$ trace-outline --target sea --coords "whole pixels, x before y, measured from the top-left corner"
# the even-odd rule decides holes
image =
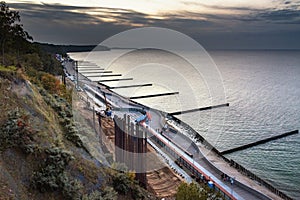
[[[134,50],[114,49],[110,51],[99,51],[88,53],[70,53],[69,55],[76,60],[82,60],[92,62],[113,72],[116,76],[96,77],[97,72],[89,74],[91,80],[98,81],[120,78],[130,78],[134,80],[124,80],[108,82],[102,82],[112,87],[150,83],[154,85],[150,86],[132,88],[114,89],[119,94],[130,97],[173,92],[180,92],[175,95],[136,99],[136,101],[153,108],[168,112],[181,111],[226,103],[230,106],[183,114],[176,116],[188,124],[220,151],[229,149],[287,132],[300,129],[300,51],[294,50],[216,50],[196,55],[200,52],[185,52],[179,55],[159,50]],[[226,155],[227,158],[234,160],[294,199],[300,199],[300,134],[296,134],[247,149]],[[89,65],[82,61],[79,65],[79,70]]]

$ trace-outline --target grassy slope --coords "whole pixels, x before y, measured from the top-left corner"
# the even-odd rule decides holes
[[[6,69],[2,70],[0,69],[1,76],[0,81],[0,97],[1,101],[0,105],[1,115],[0,121],[1,125],[5,123],[9,113],[17,108],[23,111],[30,116],[30,122],[32,127],[37,131],[34,136],[35,144],[42,148],[57,146],[66,149],[74,148],[72,143],[64,139],[58,118],[52,108],[44,102],[43,98],[39,93],[37,88],[26,81],[21,79],[15,79],[15,72]],[[0,166],[1,170],[0,177],[0,199],[4,199],[16,197],[23,199],[57,199],[61,195],[54,193],[47,193],[43,194],[30,189],[30,181],[33,171],[37,170],[43,160],[41,157],[33,155],[24,154],[17,146],[13,148],[4,149],[0,154]],[[93,168],[95,164],[84,161],[82,161],[83,157],[79,154],[75,155],[76,161],[70,163],[70,167],[73,171],[86,167],[83,165],[90,165],[89,168]],[[6,75],[6,79],[2,77]],[[11,76],[6,74],[11,73]]]
[[[0,199],[65,199],[62,191],[57,191],[51,192],[47,191],[44,193],[32,188],[32,181],[33,173],[40,170],[41,166],[45,164],[46,154],[42,153],[44,149],[49,148],[58,147],[69,152],[75,159],[69,162],[65,170],[66,174],[70,179],[79,181],[81,185],[79,189],[81,194],[87,194],[100,188],[106,187],[106,184],[109,180],[106,169],[88,153],[84,150],[75,146],[75,145],[64,137],[64,132],[60,124],[60,120],[56,112],[45,102],[43,97],[41,96],[37,87],[24,79],[23,73],[17,73],[15,68],[7,69],[0,69],[0,127],[7,121],[9,113],[17,108],[24,113],[29,116],[29,121],[34,130],[33,140],[36,148],[33,153],[27,154],[18,146],[7,148],[3,145],[0,149]],[[130,197],[125,198],[130,200]]]

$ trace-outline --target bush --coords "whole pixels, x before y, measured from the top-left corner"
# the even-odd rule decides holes
[[[117,198],[117,192],[111,187],[105,187],[101,194],[102,199],[105,200],[116,200]]]
[[[113,187],[119,194],[123,194],[124,195],[128,193],[130,189],[131,183],[131,182],[130,178],[123,173],[117,173],[116,175],[112,177],[112,181]]]
[[[0,133],[0,151],[2,148],[2,150],[6,148],[19,147],[26,153],[28,153],[32,152],[32,149],[35,148],[32,144],[34,140],[33,135],[36,131],[33,130],[29,121],[29,116],[24,114],[20,112],[18,108],[9,113],[9,115],[8,119],[2,127],[1,126]]]
[[[201,185],[201,186],[194,182],[189,184],[184,182],[178,187],[176,195],[176,200],[205,200],[209,199],[214,200],[221,200],[223,199],[219,192],[217,194],[214,190],[210,188],[206,185],[205,184]]]
[[[63,195],[66,199],[73,200],[79,200],[81,199],[81,195],[83,187],[82,183],[81,182],[77,180],[71,181],[65,175],[65,179],[61,181],[64,183],[63,190]]]
[[[117,198],[117,192],[111,187],[105,187],[103,191],[102,192],[98,191],[95,191],[88,195],[84,195],[82,196],[82,200],[116,200]]]
[[[126,195],[130,194],[133,199],[141,199],[145,198],[145,197],[142,192],[142,190],[137,183],[137,181],[135,181],[135,174],[131,172],[123,173],[125,172],[118,172],[113,170],[112,172],[111,170],[112,181],[112,185],[115,191],[122,195]]]
[[[32,184],[33,188],[40,190],[41,192],[50,191],[54,191],[60,188],[61,189],[70,184],[68,179],[64,171],[69,162],[74,159],[69,152],[63,150],[63,149],[56,147],[52,148],[50,148],[43,150],[46,155],[46,161],[39,171],[33,173]]]
[[[80,200],[83,188],[83,186],[81,182],[77,180],[71,179],[66,174],[65,170],[70,161],[75,158],[69,152],[57,147],[51,147],[53,148],[48,148],[44,150],[45,158],[45,162],[43,166],[41,166],[40,170],[33,173],[33,178],[32,176],[31,184],[34,189],[37,189],[41,192],[61,191],[65,199],[72,200]]]
[[[49,94],[45,89],[40,89],[40,93],[44,98],[45,102],[51,106],[56,112],[60,120],[60,125],[62,126],[64,133],[65,138],[70,141],[78,147],[84,148],[84,147],[83,143],[78,134],[78,132],[77,128],[74,124],[73,120],[70,118],[73,117],[73,116],[70,104],[63,98],[58,95],[54,94],[54,95]]]
[[[60,84],[61,85],[59,80],[54,77],[54,76],[50,74],[46,74],[41,77],[41,82],[43,87],[52,94],[60,94],[61,92],[61,88]]]
[[[202,192],[201,191],[199,187],[198,187],[196,183],[192,183],[190,184],[183,182],[185,183],[180,184],[180,185],[177,190],[176,196],[176,200],[206,200],[208,196]]]

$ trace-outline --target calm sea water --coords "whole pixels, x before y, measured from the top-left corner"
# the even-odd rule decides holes
[[[135,96],[178,91],[180,95],[143,99],[138,100],[138,102],[169,112],[201,107],[219,103],[230,103],[229,107],[181,115],[179,118],[187,123],[208,140],[220,151],[235,147],[264,138],[290,131],[300,129],[300,51],[209,51],[212,61],[204,58],[202,65],[208,68],[217,68],[222,79],[222,88],[219,79],[214,81],[216,87],[223,89],[219,91],[221,97],[214,98],[213,86],[207,82],[218,75],[215,71],[211,72],[212,77],[205,77],[196,71],[186,60],[165,52],[149,50],[147,51],[138,51],[124,55],[110,63],[108,68],[116,73],[122,73],[124,77],[133,77],[134,81],[106,82],[111,86],[129,85],[140,83],[154,83],[153,87],[148,87],[125,89],[116,89],[115,91],[126,96]],[[295,199],[300,199],[300,135],[298,134],[227,155],[227,157],[236,161],[266,180]],[[113,56],[119,54],[122,50],[114,50],[109,52],[97,52],[89,55],[82,53],[70,54],[76,59],[84,59],[92,61],[103,67]],[[91,78],[96,81],[101,78]],[[191,55],[196,57],[199,55]]]

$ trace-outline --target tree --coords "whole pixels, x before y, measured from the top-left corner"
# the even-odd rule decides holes
[[[205,192],[201,192],[200,188],[198,187],[196,183],[191,183],[189,184],[185,182],[183,183],[181,183],[177,190],[176,196],[176,200],[198,200],[207,199]]]
[[[13,43],[15,40],[18,44],[18,42],[26,40],[33,40],[33,38],[23,29],[23,25],[19,23],[20,21],[20,16],[18,11],[16,11],[10,10],[9,6],[3,1],[1,1],[0,4],[0,42],[2,50],[2,64],[6,64],[4,62],[4,57],[5,43],[9,41]]]

